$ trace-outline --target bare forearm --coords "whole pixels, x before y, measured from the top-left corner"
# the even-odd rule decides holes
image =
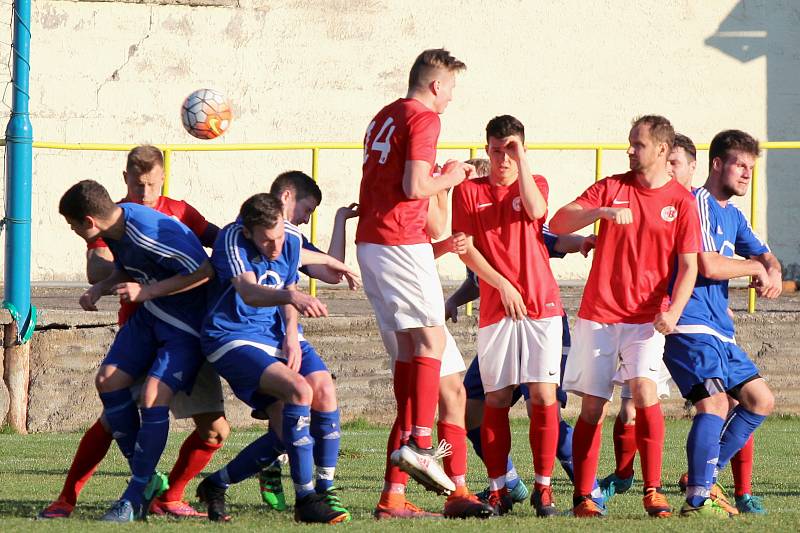
[[[467,252],[461,256],[462,260],[468,268],[474,272],[478,277],[493,287],[498,288],[505,278],[490,265],[479,251],[470,243],[467,248]]]
[[[752,259],[746,259],[744,260],[725,257],[716,252],[702,252],[699,261],[699,270],[700,274],[709,279],[723,281],[741,277],[754,276],[758,275],[765,268],[758,260]]]
[[[448,299],[453,304],[458,307],[476,299],[479,297],[479,289],[469,278],[460,285]]]
[[[547,209],[547,202],[535,182],[527,163],[527,159],[524,157],[520,159],[520,189],[522,202],[526,212],[531,219],[536,220],[545,216]]]
[[[559,209],[548,224],[551,231],[556,234],[560,235],[572,233],[589,225],[601,218],[604,208],[600,208],[584,209],[574,202]]]
[[[563,254],[575,253],[580,251],[585,238],[584,236],[577,234],[571,233],[564,235],[559,235],[555,244],[554,248],[556,252]]]
[[[688,257],[684,259],[679,259],[678,270],[673,288],[669,310],[679,316],[683,311],[690,298],[695,285],[698,269],[695,255],[691,254],[692,257]]]
[[[176,275],[148,286],[147,293],[149,299],[153,299],[161,297],[185,292],[201,285],[213,278],[214,274],[214,270],[208,262],[204,262],[194,273],[183,275]]]
[[[345,260],[346,250],[346,218],[338,216],[336,216],[330,242],[328,247],[327,254],[343,262]]]

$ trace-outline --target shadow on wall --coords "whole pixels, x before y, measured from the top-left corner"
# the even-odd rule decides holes
[[[744,63],[766,56],[767,82],[767,141],[800,141],[800,30],[800,3],[793,0],[741,0],[722,21],[717,31],[705,40],[706,44]],[[800,152],[795,150],[774,150],[768,153],[766,160],[767,184],[765,197],[767,226],[770,246],[783,265],[784,278],[800,280],[800,212],[797,207],[800,201],[797,183],[800,169]],[[759,233],[764,234],[764,228],[756,228]],[[735,126],[735,116],[730,123]]]

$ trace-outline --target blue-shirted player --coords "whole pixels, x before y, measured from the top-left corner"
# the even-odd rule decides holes
[[[198,497],[208,505],[209,519],[217,521],[228,521],[224,498],[227,487],[255,475],[265,466],[273,462],[281,449],[281,440],[288,454],[295,491],[295,519],[302,522],[335,523],[350,520],[348,511],[334,509],[324,495],[316,493],[313,481],[314,439],[310,431],[310,421],[313,390],[301,374],[304,366],[315,362],[307,353],[313,349],[299,334],[298,312],[313,317],[328,315],[326,307],[318,300],[297,290],[302,241],[298,229],[283,219],[281,201],[268,193],[252,195],[242,206],[237,221],[222,229],[215,243],[211,261],[217,276],[209,287],[208,312],[202,330],[202,344],[206,358],[230,385],[236,396],[255,410],[267,412],[272,430],[249,445],[227,465],[204,480],[197,488]]]
[[[750,275],[759,296],[775,299],[781,292],[781,267],[768,246],[755,235],[742,212],[730,200],[733,196],[745,196],[759,152],[758,142],[747,133],[737,130],[727,130],[716,135],[711,143],[709,153],[709,176],[704,186],[694,191],[700,216],[702,249],[699,259],[699,273],[693,293],[673,333],[666,337],[664,361],[684,397],[693,403],[697,411],[687,440],[688,474],[686,501],[681,510],[682,515],[728,517],[728,513],[708,497],[718,471],[726,465],[773,409],[774,397],[752,360],[735,342],[733,321],[728,312],[728,280]],[[728,414],[728,395],[740,403]],[[744,260],[735,259],[734,255],[742,256]]]
[[[467,397],[466,419],[467,435],[477,455],[483,459],[480,434],[484,400],[485,396],[481,380],[478,358],[474,358],[465,375],[464,381]],[[564,258],[568,253],[581,252],[585,257],[594,245],[594,236],[585,237],[578,235],[555,236],[545,225],[543,232],[544,241],[551,258]],[[468,277],[462,284],[447,300],[445,305],[446,317],[457,321],[459,306],[478,298],[478,280],[474,273],[468,270]],[[562,419],[560,423],[557,457],[569,478],[573,480],[572,459],[572,427]],[[518,474],[509,455],[506,476],[506,485],[514,502],[523,502],[529,497],[529,491]],[[563,315],[563,337],[562,374],[570,342],[569,323],[566,315]],[[527,386],[520,386],[514,392],[513,405],[522,397],[528,400]],[[563,409],[567,405],[567,394],[559,387],[557,391],[557,398]],[[592,495],[602,503],[602,496],[598,491]]]
[[[114,256],[114,270],[108,278],[91,286],[79,299],[84,310],[96,311],[96,301],[105,295],[117,294],[125,302],[144,303],[119,331],[97,374],[96,383],[104,409],[105,416],[120,449],[129,462],[132,476],[123,495],[101,519],[109,521],[124,522],[145,518],[151,500],[166,488],[165,479],[154,471],[166,443],[169,426],[168,407],[175,392],[190,390],[202,360],[199,342],[200,328],[205,310],[205,287],[197,287],[213,277],[213,271],[201,243],[190,229],[178,221],[147,207],[129,203],[115,204],[104,187],[95,181],[84,180],[71,187],[61,198],[59,208],[74,232],[88,242],[101,238],[106,242]],[[147,376],[141,392],[141,413],[131,395],[130,386],[142,376]]]

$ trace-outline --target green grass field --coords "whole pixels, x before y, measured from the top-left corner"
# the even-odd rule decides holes
[[[156,527],[166,531],[224,527],[229,530],[309,528],[293,524],[291,513],[268,512],[260,502],[255,479],[229,489],[229,511],[235,516],[232,523],[220,525],[201,520],[174,520],[154,517],[146,524],[111,526],[94,521],[123,490],[128,475],[120,454],[114,448],[93,479],[87,484],[72,519],[34,522],[37,512],[57,495],[80,434],[43,434],[24,436],[2,433],[0,437],[0,531],[41,530],[80,531],[122,527],[133,530]],[[717,521],[680,519],[655,520],[647,517],[642,509],[639,484],[627,494],[615,497],[609,505],[610,517],[601,522],[564,517],[551,520],[546,527],[559,531],[587,531],[602,528],[615,531],[710,531],[751,529],[792,531],[800,529],[800,506],[796,507],[800,493],[800,469],[796,447],[800,439],[800,419],[773,419],[761,429],[756,441],[755,492],[763,497],[770,514],[765,517],[738,517],[721,524]],[[486,522],[433,520],[417,521],[373,521],[371,512],[377,500],[382,478],[386,429],[365,424],[346,424],[337,479],[344,501],[353,514],[353,523],[337,527],[353,531],[372,530],[390,531],[433,530],[483,531],[487,527],[517,530],[541,525],[528,505],[517,505],[511,515]],[[683,501],[674,482],[685,468],[684,443],[689,424],[686,420],[668,421],[664,468],[664,485],[672,504],[677,508]],[[514,455],[519,470],[526,481],[533,477],[526,426],[522,421],[514,421]],[[224,449],[217,454],[210,468],[218,468],[257,435],[252,432],[237,431],[233,433]],[[553,478],[559,508],[567,508],[572,488],[559,466]],[[431,510],[440,509],[443,500],[422,490],[411,481],[410,497],[414,502]],[[611,427],[609,423],[605,429],[600,474],[608,473],[612,467]],[[470,450],[470,485],[475,491],[483,488],[485,471]],[[161,467],[168,471],[185,434],[172,433]],[[730,474],[725,472],[721,480],[724,485],[731,486]],[[189,487],[192,502],[196,480]],[[284,486],[290,489],[290,480],[284,476]]]

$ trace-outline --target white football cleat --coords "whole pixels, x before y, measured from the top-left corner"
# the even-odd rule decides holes
[[[439,459],[451,455],[451,445],[443,440],[435,451],[433,448],[425,449],[419,448],[413,440],[392,453],[390,457],[391,462],[407,473],[420,484],[427,489],[441,495],[448,495],[456,489],[455,484],[445,473],[439,463]]]

